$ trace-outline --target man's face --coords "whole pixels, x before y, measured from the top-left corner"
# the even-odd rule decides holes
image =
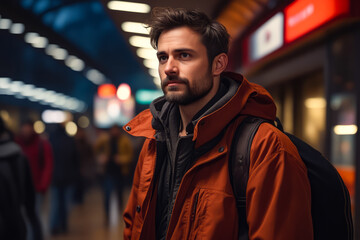
[[[213,87],[213,80],[208,60],[206,47],[202,44],[200,35],[188,27],[181,27],[163,32],[160,36],[158,42],[158,51],[157,55],[159,60],[159,73],[162,84],[162,89],[165,95],[167,101],[175,102],[181,105],[187,105],[193,103],[209,94]]]

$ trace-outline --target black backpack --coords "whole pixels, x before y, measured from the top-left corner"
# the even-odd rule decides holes
[[[313,223],[314,237],[315,240],[353,240],[353,228],[350,199],[348,191],[342,179],[336,170],[329,161],[316,150],[298,138],[291,134],[284,132],[280,121],[277,118],[276,125],[272,123],[280,130],[285,133],[297,148],[300,155],[307,168],[308,176],[311,187],[311,210]],[[253,138],[260,124],[270,121],[260,118],[248,116],[237,128],[233,139],[231,157],[229,163],[229,172],[234,194],[237,202],[237,207],[239,219],[239,239],[244,240],[248,239],[248,226],[246,220],[246,188],[249,174],[250,150]]]

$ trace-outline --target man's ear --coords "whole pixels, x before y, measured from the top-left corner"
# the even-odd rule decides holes
[[[228,62],[228,55],[225,53],[221,53],[215,57],[213,61],[212,68],[212,73],[214,76],[218,76],[219,75],[226,69]]]

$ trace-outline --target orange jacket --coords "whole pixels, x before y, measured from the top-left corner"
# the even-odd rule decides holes
[[[228,161],[233,135],[237,126],[244,119],[244,115],[253,115],[269,119],[274,119],[276,110],[274,102],[266,90],[258,85],[250,83],[240,75],[226,72],[225,76],[241,82],[236,94],[221,108],[200,119],[196,125],[194,131],[195,148],[199,147],[219,134],[227,126],[224,136],[214,148],[197,159],[195,163],[185,174],[180,185],[169,224],[166,239],[238,239],[238,219],[235,199],[232,190],[228,168]],[[250,160],[249,177],[247,189],[247,218],[250,239],[289,240],[313,240],[313,232],[311,214],[311,199],[310,186],[307,176],[307,171],[295,147],[287,137],[270,124],[262,124],[254,138],[250,154]],[[145,110],[128,123],[124,128],[132,135],[146,137],[135,172],[133,186],[124,215],[125,224],[124,239],[155,239],[155,216],[157,189],[154,179],[156,156],[156,142],[154,138],[155,131],[151,126],[152,115],[149,110]]]

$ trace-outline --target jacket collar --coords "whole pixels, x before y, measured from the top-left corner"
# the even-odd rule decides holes
[[[233,83],[229,89],[226,101],[220,99],[222,107],[217,104],[213,107],[209,108],[199,119],[195,120],[196,124],[194,130],[193,140],[197,142],[196,146],[199,146],[218,135],[233,119],[240,115],[250,115],[260,117],[271,120],[274,120],[276,115],[276,107],[269,93],[262,87],[246,80],[242,75],[228,72],[222,74],[222,80],[226,79],[231,83]],[[164,115],[154,113],[161,113],[164,107],[170,107],[169,103],[162,97],[154,100],[151,106],[152,110],[148,109],[138,115],[126,125],[123,127],[126,131],[135,136],[142,136],[154,139],[156,130],[161,130],[162,125],[157,123]]]

